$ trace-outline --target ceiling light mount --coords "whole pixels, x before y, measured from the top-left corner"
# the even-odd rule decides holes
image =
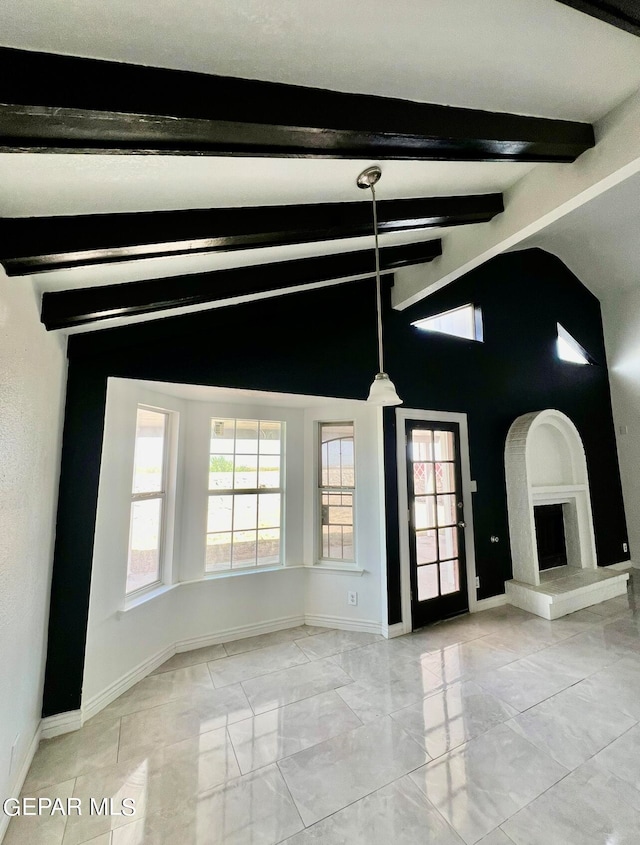
[[[358,187],[362,189],[367,189],[373,187],[380,180],[382,173],[381,168],[376,165],[367,168],[358,175],[356,182]]]

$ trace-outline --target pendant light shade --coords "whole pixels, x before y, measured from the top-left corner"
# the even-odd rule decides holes
[[[403,404],[397,393],[394,384],[386,373],[380,372],[375,377],[370,389],[369,395],[367,401],[373,404],[381,406],[391,406]]]
[[[382,329],[381,285],[378,234],[377,211],[375,193],[375,187],[381,176],[381,169],[377,166],[372,166],[363,171],[357,178],[358,187],[371,190],[373,211],[374,248],[376,277],[376,302],[378,337],[378,348],[379,370],[372,383],[367,401],[378,406],[392,406],[402,404],[393,383],[384,371],[384,363]]]

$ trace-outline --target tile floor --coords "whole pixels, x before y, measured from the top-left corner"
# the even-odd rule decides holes
[[[81,731],[41,743],[24,787],[24,795],[83,799],[136,799],[136,816],[51,816],[14,818],[4,845],[390,845],[612,845],[640,843],[640,611],[640,572],[625,596],[551,622],[505,606],[388,641],[373,635],[303,627],[177,655],[88,722]]]

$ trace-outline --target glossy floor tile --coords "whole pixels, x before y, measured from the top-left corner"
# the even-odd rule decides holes
[[[360,727],[280,761],[279,767],[306,826],[333,813],[422,765],[429,756],[399,726],[387,716],[371,724]]]
[[[322,845],[414,845],[557,845],[639,845],[640,823],[640,647],[640,578],[627,596],[552,622],[507,606],[445,622],[390,641],[373,635],[303,626],[176,655],[89,721],[80,731],[41,743],[24,786],[24,794],[102,799],[135,798],[135,816],[16,817],[9,826],[5,845]]]
[[[567,774],[567,770],[520,736],[504,723],[409,775],[467,844],[472,845]]]

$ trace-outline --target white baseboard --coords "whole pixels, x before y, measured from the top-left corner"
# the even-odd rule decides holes
[[[7,796],[3,796],[4,798],[8,797],[17,798],[21,795],[22,789],[40,742],[41,736],[41,722],[37,727],[21,767],[16,776],[10,784],[10,788]],[[11,817],[0,812],[0,843],[2,843],[11,819]]]
[[[81,710],[74,710],[41,719],[41,739],[48,739],[80,729],[82,727],[83,719]]]
[[[406,633],[404,624],[403,622],[390,625],[382,625],[382,635],[388,639],[389,639],[404,635]]]
[[[500,594],[488,598],[477,601],[475,607],[469,610],[473,613],[482,611],[502,606],[508,603],[506,594]]]
[[[175,652],[183,652],[216,644],[233,641],[295,627],[305,624],[305,617],[301,615],[280,618],[264,623],[251,624],[227,629],[221,632],[177,642],[175,648]]]
[[[341,630],[355,631],[379,634],[383,633],[383,627],[381,623],[373,620],[355,620],[345,617],[307,614],[305,617],[305,624],[320,627],[324,627]]]
[[[161,665],[176,653],[188,651],[221,643],[254,636],[305,624],[305,618],[301,616],[291,616],[271,620],[267,622],[235,627],[200,637],[180,641],[162,650],[140,664],[95,696],[82,704],[82,723],[94,716],[109,704]]]

